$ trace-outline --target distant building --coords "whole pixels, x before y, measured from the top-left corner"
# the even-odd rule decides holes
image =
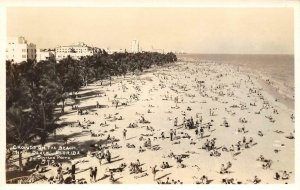
[[[131,44],[131,51],[132,53],[136,53],[140,52],[140,50],[139,41],[137,40],[133,40]]]
[[[55,52],[43,49],[37,49],[36,56],[36,60],[37,62],[49,60],[51,58],[55,58]]]
[[[103,49],[109,54],[118,53],[125,53],[126,50],[121,48],[119,49],[114,49],[107,48]]]
[[[98,52],[100,50],[97,48],[91,47],[81,42],[78,43],[73,45],[64,46],[60,46],[56,48],[55,49],[55,54],[56,60],[57,62],[61,60],[70,56],[74,59],[80,59],[81,57],[90,56]]]
[[[26,39],[25,38],[21,36],[21,37],[8,38],[6,49],[6,60],[9,60],[13,62],[14,63],[18,63],[29,60],[35,60],[36,58],[36,45],[32,43],[28,43]]]
[[[156,52],[164,54],[164,49],[154,49],[152,45],[151,50],[152,52]]]

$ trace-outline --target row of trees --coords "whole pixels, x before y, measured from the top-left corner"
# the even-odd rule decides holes
[[[163,54],[151,52],[135,53],[137,54],[127,53],[120,53],[108,54],[103,50],[92,56],[83,57],[79,60],[72,59],[70,56],[58,62],[57,64],[55,60],[42,61],[37,63],[29,60],[19,64],[14,64],[8,61],[6,63],[6,107],[7,111],[6,116],[7,128],[6,126],[7,144],[21,145],[30,144],[34,139],[38,139],[40,144],[45,145],[48,136],[59,126],[56,122],[61,114],[57,114],[55,110],[60,102],[61,104],[61,113],[64,113],[64,105],[66,98],[75,97],[74,95],[81,87],[97,80],[102,80],[109,79],[111,85],[112,77],[119,75],[126,76],[127,73],[135,74],[137,71],[141,72],[145,69],[149,68],[153,65],[162,65],[177,61],[176,55],[172,53]],[[22,171],[22,152],[20,149],[19,154],[19,160],[20,168]]]

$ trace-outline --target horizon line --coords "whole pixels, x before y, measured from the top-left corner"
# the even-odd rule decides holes
[[[195,54],[200,55],[198,54],[205,55],[295,55],[295,53],[190,53],[187,52],[183,53],[176,53],[174,54],[182,55],[191,54]]]

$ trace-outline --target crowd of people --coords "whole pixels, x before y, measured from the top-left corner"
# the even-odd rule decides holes
[[[252,79],[238,73],[233,70],[222,70],[217,72],[215,67],[208,64],[200,67],[196,64],[189,63],[193,66],[179,66],[173,68],[178,74],[168,74],[168,68],[150,74],[151,80],[140,77],[136,79],[121,79],[114,84],[105,92],[106,96],[96,97],[96,107],[94,103],[91,109],[87,109],[83,106],[84,102],[79,105],[71,106],[72,110],[77,110],[77,128],[72,127],[72,131],[76,131],[82,135],[88,134],[87,142],[93,141],[88,148],[87,163],[78,165],[74,159],[63,168],[61,163],[57,167],[57,174],[50,179],[51,183],[101,183],[108,177],[110,182],[116,182],[123,178],[146,182],[152,182],[160,184],[182,184],[186,181],[188,183],[205,184],[213,183],[237,184],[250,182],[254,184],[265,183],[263,173],[271,172],[276,169],[274,180],[290,181],[293,171],[287,170],[279,171],[279,163],[275,163],[270,159],[265,159],[262,155],[255,161],[242,154],[249,155],[250,149],[257,147],[263,148],[264,139],[269,133],[270,129],[275,130],[277,123],[272,121],[284,112],[280,107],[273,108],[270,102],[266,103],[267,96],[263,96],[262,90],[255,87]],[[236,167],[235,164],[252,169],[248,161],[252,163],[261,162],[261,169],[253,168],[258,174],[247,176]],[[267,126],[257,126],[254,116],[265,122]],[[208,164],[218,164],[215,171],[206,170]],[[294,139],[294,132],[284,138],[288,142]],[[84,176],[80,173],[89,173],[90,180],[76,175]],[[285,150],[282,145],[274,155],[279,154]],[[257,109],[263,117],[256,115]],[[196,163],[199,169],[192,168]],[[201,80],[198,76],[209,79]],[[272,155],[276,148],[271,147],[272,151]],[[240,97],[246,97],[246,100],[241,100]],[[111,106],[104,107],[99,103]],[[36,171],[42,171],[39,166]],[[232,80],[225,82],[232,76]],[[122,106],[123,99],[126,105]],[[123,92],[116,95],[119,90]],[[157,103],[158,99],[163,103]],[[251,178],[247,182],[246,177]],[[106,168],[104,173],[102,167]],[[280,132],[275,135],[282,135]],[[140,160],[146,163],[141,164]],[[236,177],[241,172],[241,176]],[[195,175],[194,179],[190,175]],[[236,80],[237,75],[240,79]],[[247,103],[243,102],[249,99]],[[115,164],[119,164],[116,168]]]

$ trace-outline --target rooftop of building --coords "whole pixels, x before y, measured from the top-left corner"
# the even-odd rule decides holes
[[[86,44],[82,42],[77,42],[79,43],[68,45],[58,46],[57,48],[69,47],[73,48],[72,47],[74,48],[75,47],[88,47],[92,48],[93,47],[89,46]]]

